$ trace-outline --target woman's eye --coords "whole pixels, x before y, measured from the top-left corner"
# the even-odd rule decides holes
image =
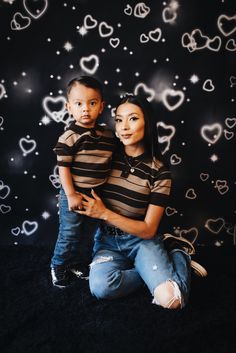
[[[115,123],[120,123],[121,121],[121,119],[117,118],[115,118]]]
[[[133,116],[129,119],[135,121],[139,119],[137,118],[139,117]]]

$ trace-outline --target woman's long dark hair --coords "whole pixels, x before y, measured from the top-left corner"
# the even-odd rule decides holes
[[[157,130],[156,124],[156,120],[154,117],[154,113],[153,108],[150,102],[144,97],[140,95],[135,95],[127,94],[121,99],[116,106],[116,110],[121,104],[128,102],[139,106],[142,111],[144,115],[145,126],[144,139],[143,139],[145,151],[149,158],[155,158],[159,160],[164,162],[163,156],[159,148]]]

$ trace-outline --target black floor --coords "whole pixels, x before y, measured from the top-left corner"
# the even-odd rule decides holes
[[[230,353],[235,351],[236,332],[235,297],[235,248],[211,248],[205,247],[198,250],[198,260],[207,267],[209,275],[206,280],[193,276],[190,300],[187,307],[180,311],[165,310],[151,303],[151,297],[148,291],[144,288],[126,298],[113,301],[99,301],[90,295],[87,281],[77,281],[73,287],[65,290],[59,290],[51,286],[49,267],[51,255],[51,250],[40,247],[2,247],[0,249],[0,271],[1,275],[0,306],[0,353],[14,353],[18,352],[31,353],[103,353],[162,352],[175,353]]]

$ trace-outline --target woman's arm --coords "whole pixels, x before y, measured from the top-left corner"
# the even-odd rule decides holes
[[[101,219],[114,226],[119,228],[125,232],[132,234],[141,238],[147,239],[151,239],[155,235],[160,222],[164,211],[164,207],[152,205],[149,205],[147,211],[144,221],[135,220],[118,214],[106,208],[101,199],[96,194],[93,190],[92,192],[93,199],[87,196],[88,195],[83,195],[83,199],[84,199],[82,203],[83,207],[83,211],[77,211],[78,213],[86,215],[90,217]]]

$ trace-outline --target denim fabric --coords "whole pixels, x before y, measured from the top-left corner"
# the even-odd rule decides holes
[[[182,251],[176,251],[169,253],[165,249],[162,236],[158,235],[150,240],[146,240],[123,232],[123,235],[118,235],[118,233],[113,231],[111,236],[110,227],[104,228],[98,230],[95,237],[93,260],[90,266],[89,282],[91,293],[98,298],[104,298],[111,299],[125,296],[140,287],[145,283],[153,296],[156,287],[160,284],[168,280],[175,281],[178,285],[182,295],[185,305],[187,301],[190,287],[190,257]]]
[[[54,254],[51,260],[51,267],[62,265],[67,266],[74,263],[81,262],[79,251],[80,252],[85,250],[80,249],[84,242],[88,242],[88,238],[92,239],[94,235],[98,225],[98,220],[90,218],[72,211],[69,211],[67,198],[63,189],[61,188],[59,196],[59,231],[57,240],[55,245]]]

